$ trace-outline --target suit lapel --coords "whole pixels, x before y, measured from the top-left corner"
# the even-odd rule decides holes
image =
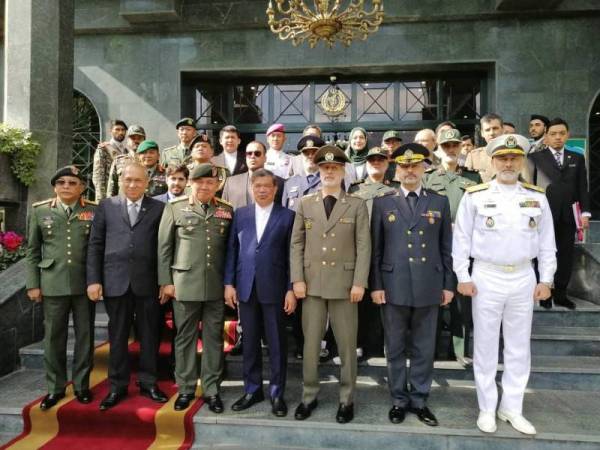
[[[349,207],[349,203],[347,202],[345,193],[342,189],[340,192],[340,198],[336,202],[327,221],[325,233],[334,227],[339,220]],[[323,209],[323,212],[325,212],[323,202],[320,203]]]
[[[556,160],[552,152],[549,148],[547,148],[540,152],[538,164],[542,172],[544,172],[550,180],[555,179],[559,176],[560,170],[557,165]]]
[[[145,195],[142,200],[141,206],[135,223],[134,226],[138,224],[143,218],[146,214],[149,208],[151,207],[147,197]]]
[[[125,196],[121,195],[119,197],[119,207],[121,211],[121,215],[126,224],[130,227],[131,227],[127,207],[127,199]]]
[[[422,187],[421,191],[421,195],[419,197],[415,210],[415,212],[411,219],[410,224],[411,229],[415,227],[419,220],[421,216],[426,210],[429,204],[430,198],[426,191]]]

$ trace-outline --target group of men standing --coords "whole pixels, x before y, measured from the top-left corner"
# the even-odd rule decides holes
[[[210,411],[221,413],[224,409],[219,387],[223,368],[223,325],[225,305],[238,309],[243,332],[244,394],[231,407],[239,412],[263,400],[261,337],[267,340],[271,371],[268,395],[275,416],[286,416],[285,388],[287,352],[284,317],[296,313],[297,352],[303,360],[303,394],[293,416],[299,420],[307,419],[318,405],[318,364],[328,322],[333,330],[340,360],[340,398],[335,420],[342,424],[353,420],[358,345],[372,345],[360,330],[365,319],[382,324],[392,401],[389,420],[400,424],[409,411],[430,427],[439,423],[427,404],[431,384],[440,306],[455,305],[453,314],[460,317],[454,353],[463,359],[472,297],[475,347],[473,361],[480,411],[477,425],[483,432],[495,432],[495,414],[523,433],[534,434],[536,429],[522,416],[522,403],[530,365],[529,341],[534,300],[547,302],[553,291],[555,303],[569,306],[565,295],[575,230],[570,205],[578,201],[585,213],[589,203],[583,157],[564,149],[569,126],[559,118],[545,125],[548,146],[532,154],[528,140],[520,135],[490,132],[503,122],[496,114],[481,118],[486,148],[472,150],[460,164],[462,136],[452,125],[437,131],[437,152],[417,142],[403,145],[397,132],[386,133],[383,145],[365,152],[365,178],[357,181],[348,153],[323,141],[318,127],[307,127],[294,158],[282,151],[286,130],[278,123],[267,131],[268,148],[259,141],[250,142],[242,154],[238,131],[229,125],[219,133],[224,153],[217,162],[207,138],[198,138],[190,118],[177,123],[180,145],[161,151],[140,127],[114,121],[112,140],[97,151],[96,190],[106,182],[105,198],[97,205],[81,198],[84,188],[81,172],[71,166],[60,169],[51,181],[57,197],[35,204],[30,215],[27,288],[30,299],[43,302],[46,316],[45,356],[49,390],[40,407],[48,410],[64,397],[66,380],[65,346],[69,311],[73,312],[76,336],[74,381],[77,400],[90,403],[89,376],[92,362],[94,303],[103,298],[109,318],[110,363],[109,368],[110,391],[100,404],[102,411],[114,407],[127,396],[130,374],[127,353],[129,332],[134,321],[140,345],[139,393],[159,403],[168,399],[156,384],[162,303],[172,302],[175,325],[175,379],[180,389],[174,409],[185,410],[195,397],[198,377]],[[505,342],[503,395],[499,410],[495,379],[501,323]],[[201,371],[195,367],[199,322],[202,326],[203,350]],[[530,180],[546,185],[547,193],[531,184]],[[116,143],[125,140],[126,152]],[[150,188],[162,184],[161,193]],[[555,273],[558,246],[559,270]]]

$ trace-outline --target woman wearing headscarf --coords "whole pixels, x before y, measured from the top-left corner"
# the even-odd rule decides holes
[[[346,150],[346,153],[355,169],[356,171],[358,181],[362,179],[366,176],[366,158],[369,148],[368,144],[367,133],[365,129],[361,127],[355,127],[350,131],[349,138],[349,144]]]

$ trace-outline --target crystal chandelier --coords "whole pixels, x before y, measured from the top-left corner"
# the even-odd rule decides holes
[[[331,48],[337,40],[348,47],[355,38],[366,40],[369,34],[377,31],[384,18],[383,0],[370,0],[373,8],[369,11],[365,11],[366,0],[334,0],[313,0],[313,6],[308,6],[306,0],[275,0],[275,8],[272,0],[270,0],[266,13],[268,17],[268,24],[272,32],[278,35],[281,40],[291,39],[295,47],[306,40],[313,49],[319,40],[323,40]],[[277,19],[276,14],[280,15]]]

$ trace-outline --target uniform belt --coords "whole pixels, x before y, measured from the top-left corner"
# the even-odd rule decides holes
[[[475,260],[474,267],[478,266],[482,267],[496,271],[506,273],[518,272],[525,269],[529,268],[533,265],[531,260],[524,261],[519,263],[513,264],[504,265],[492,263],[480,260]]]

